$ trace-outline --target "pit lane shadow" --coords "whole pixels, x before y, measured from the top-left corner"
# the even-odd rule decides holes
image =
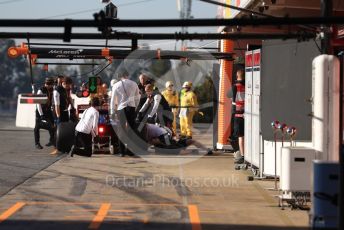
[[[204,230],[276,230],[305,230],[311,228],[305,227],[290,227],[268,226],[237,225],[206,224],[202,224],[200,229],[199,226],[192,226],[189,222],[188,224],[166,223],[153,222],[151,223],[146,223],[135,221],[109,221],[105,220],[98,229],[104,230],[117,229],[135,230],[139,229],[146,230],[159,230],[163,229],[170,230],[168,229],[185,230],[197,229]],[[80,230],[89,229],[90,222],[82,221],[53,221],[55,220],[47,221],[31,221],[11,220],[0,223],[0,229],[5,230],[5,229],[16,230],[22,229],[31,230],[47,230],[45,229],[54,230]]]

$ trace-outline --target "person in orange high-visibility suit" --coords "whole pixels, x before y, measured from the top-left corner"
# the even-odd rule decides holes
[[[183,87],[183,89],[180,94],[180,114],[179,112],[180,122],[181,135],[182,139],[184,137],[192,139],[192,132],[193,118],[194,114],[198,111],[198,104],[196,95],[192,90],[191,92],[192,83],[190,82],[184,82]]]
[[[166,87],[166,88],[162,93],[162,94],[167,101],[172,110],[173,116],[173,124],[172,122],[173,133],[176,134],[177,122],[177,116],[179,109],[179,100],[178,91],[177,93],[174,89],[174,86],[172,81],[167,81],[165,85]]]

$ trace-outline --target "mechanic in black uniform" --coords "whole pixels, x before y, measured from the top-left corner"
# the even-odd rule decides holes
[[[44,129],[49,131],[50,137],[49,141],[46,145],[47,147],[50,146],[54,145],[55,134],[55,130],[53,114],[51,107],[52,105],[53,91],[54,79],[52,78],[47,78],[46,77],[44,86],[39,89],[37,93],[38,94],[43,94],[47,95],[47,102],[44,104],[37,104],[36,107],[36,122],[34,130],[35,146],[38,149],[43,149],[43,148],[40,143],[40,129]]]
[[[159,89],[153,84],[155,83],[153,79],[149,78],[146,73],[141,73],[139,77],[139,81],[138,86],[140,94],[140,99],[138,107],[137,105],[136,113],[138,113],[146,101],[147,100],[147,96],[145,90],[146,85],[150,84],[153,85],[153,90],[155,91]]]
[[[244,111],[245,105],[245,81],[244,70],[242,69],[238,69],[236,73],[236,79],[235,84],[232,85],[232,90],[231,94],[232,102],[233,108],[232,106],[233,114],[233,136],[238,139],[238,143],[239,151],[238,151],[234,153],[235,161],[233,161],[237,164],[241,164],[244,163],[244,115],[245,109]]]
[[[61,122],[67,122],[70,120],[71,116],[70,111],[72,108],[71,88],[73,83],[72,79],[69,77],[64,77],[62,81],[62,86],[58,85],[54,91],[53,95],[54,101],[54,109],[55,113],[56,125],[57,125]]]
[[[155,90],[154,91],[154,86],[151,84],[147,84],[145,88],[145,90],[147,97],[146,101],[142,107],[139,112],[138,119],[140,121],[146,118],[147,122],[153,124],[157,123],[172,129],[173,114],[171,109],[168,103],[164,97],[159,91]]]
[[[69,77],[64,77],[62,81],[62,86],[57,85],[57,86],[53,93],[54,114],[55,118],[56,130],[58,130],[60,122],[76,121],[76,117],[75,110],[72,104],[71,91],[73,82],[71,78]],[[61,150],[57,149],[55,151],[51,153],[52,155],[61,154],[65,152],[63,151],[59,151]]]

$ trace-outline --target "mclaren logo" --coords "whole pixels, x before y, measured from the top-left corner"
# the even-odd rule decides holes
[[[63,50],[53,49],[48,52],[50,54],[67,55],[80,55],[83,51],[83,49],[73,50]]]

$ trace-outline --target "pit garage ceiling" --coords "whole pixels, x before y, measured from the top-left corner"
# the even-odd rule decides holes
[[[251,8],[257,11],[262,10],[262,5],[265,4],[264,13],[267,14],[279,17],[288,15],[290,17],[312,17],[321,15],[321,0],[262,0],[255,1],[251,4]],[[333,0],[333,10],[334,8],[333,16],[344,16],[344,0]]]
[[[286,16],[293,17],[321,17],[321,0],[250,0],[232,0],[232,4],[234,1],[236,6],[242,7],[258,12],[277,17],[282,17]],[[287,33],[292,30],[295,31],[305,30],[303,29],[310,30],[305,27],[295,26],[248,26],[244,27],[240,27],[240,32],[249,34],[250,33],[256,33],[271,34],[284,32]],[[344,16],[344,0],[333,0],[333,16]],[[244,41],[240,41],[236,48],[241,47],[245,47],[245,43],[256,45],[262,44],[260,40],[246,40]],[[338,26],[338,33],[339,37],[344,37],[344,26]],[[226,27],[227,32],[231,32],[234,33],[239,32],[237,27]],[[245,12],[241,12],[235,17],[238,18],[242,17],[246,17],[249,15]]]

